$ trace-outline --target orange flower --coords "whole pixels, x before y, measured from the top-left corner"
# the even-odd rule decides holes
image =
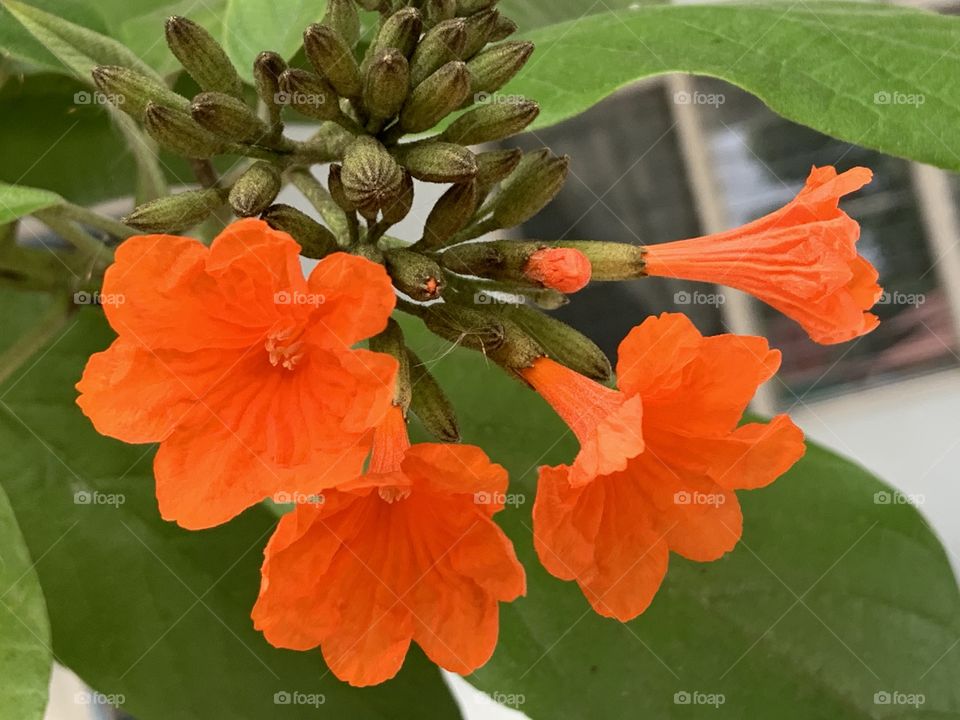
[[[371,432],[390,405],[397,362],[388,356],[349,348],[383,329],[396,301],[391,283],[382,266],[340,252],[323,259],[306,280],[301,272],[297,242],[258,220],[243,220],[228,227],[208,248],[194,239],[162,235],[133,237],[119,246],[114,264],[106,271],[103,293],[117,301],[104,307],[108,321],[119,336],[108,349],[91,357],[80,382],[78,403],[100,433],[133,443],[161,442],[154,465],[160,509],[163,517],[193,529],[215,526],[278,491],[312,493],[358,474],[368,451]]]
[[[544,248],[533,253],[527,261],[524,268],[524,276],[544,286],[566,294],[572,294],[584,288],[591,280],[592,268],[590,262],[586,255],[578,250],[567,248]]]
[[[645,274],[707,282],[733,287],[753,295],[799,323],[814,341],[823,344],[840,343],[870,332],[878,325],[878,317],[867,312],[881,296],[882,290],[877,283],[878,274],[868,261],[857,254],[856,245],[860,232],[859,224],[838,208],[840,198],[859,189],[871,181],[872,174],[869,169],[858,167],[838,175],[834,167],[813,168],[799,196],[781,209],[742,227],[722,233],[691,239],[645,247]]]
[[[261,591],[252,614],[256,626],[273,646],[304,651],[319,646],[333,674],[355,686],[377,685],[398,673],[411,641],[418,643],[435,664],[464,675],[484,664],[492,654],[498,634],[498,602],[511,601],[525,592],[525,577],[510,542],[491,517],[502,508],[508,475],[477,447],[421,443],[410,447],[401,409],[394,407],[376,433],[369,471],[353,483],[324,493],[323,503],[301,505],[284,517],[265,551]]]
[[[543,566],[558,578],[577,581],[593,608],[602,615],[626,621],[645,611],[666,574],[669,550],[695,561],[712,561],[733,549],[740,537],[743,522],[734,490],[764,487],[792,466],[804,453],[802,432],[784,415],[769,422],[736,426],[758,386],[771,377],[779,367],[779,352],[770,350],[764,338],[729,335],[704,338],[683,314],[664,314],[633,329],[619,347],[618,392],[598,385],[542,357],[524,375],[566,421],[581,441],[582,449],[572,466],[541,467],[533,518],[535,546]],[[628,425],[627,416],[639,416],[642,405],[642,421]]]

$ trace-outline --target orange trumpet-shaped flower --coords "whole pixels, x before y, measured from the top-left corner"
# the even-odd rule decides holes
[[[878,324],[878,318],[867,311],[879,300],[883,291],[877,283],[878,274],[869,262],[857,253],[856,245],[860,232],[859,224],[838,208],[840,198],[859,189],[871,181],[872,174],[869,169],[858,167],[838,175],[834,167],[814,167],[798,196],[781,209],[742,227],[718,234],[645,247],[644,268],[647,275],[709,282],[736,288],[753,295],[799,323],[814,341],[825,345],[844,342],[872,331]]]
[[[162,235],[133,237],[118,247],[115,263],[106,271],[103,292],[117,300],[103,309],[118,337],[107,351],[91,356],[80,383],[78,403],[100,433],[133,443],[160,442],[154,465],[161,514],[187,528],[205,528],[224,522],[250,506],[281,491],[312,493],[359,474],[368,451],[371,432],[390,406],[397,362],[388,356],[350,347],[383,330],[396,300],[391,283],[382,266],[341,252],[324,258],[306,280],[301,272],[298,243],[259,220],[243,220],[228,227],[208,248],[194,239]]]
[[[592,273],[591,263],[585,254],[575,249],[567,248],[544,248],[533,253],[527,261],[524,268],[525,276],[545,287],[553,289],[565,294],[572,294],[582,289],[589,283]]]
[[[493,652],[499,632],[499,602],[508,602],[525,593],[525,577],[511,544],[491,517],[503,507],[508,474],[474,446],[419,444],[410,447],[401,410],[395,406],[376,432],[369,471],[351,484],[324,493],[322,503],[301,505],[283,517],[265,552],[260,595],[252,613],[255,625],[272,645],[301,651],[319,646],[330,669],[339,678],[357,686],[375,685],[394,676],[400,669],[411,641],[418,643],[433,662],[451,671],[466,675],[485,663]]]
[[[684,315],[664,314],[633,329],[619,347],[618,391],[599,386],[543,357],[522,373],[568,423],[581,441],[581,451],[571,466],[541,467],[533,518],[535,547],[542,564],[557,578],[576,581],[597,613],[626,622],[644,611],[651,602],[667,570],[669,550],[696,561],[713,561],[734,548],[741,535],[742,517],[734,490],[764,487],[791,467],[805,453],[802,432],[784,415],[767,424],[752,423],[736,427],[758,386],[775,374],[781,357],[762,338],[727,335],[704,338]],[[642,419],[634,426],[625,421],[628,416],[639,415],[642,405]]]

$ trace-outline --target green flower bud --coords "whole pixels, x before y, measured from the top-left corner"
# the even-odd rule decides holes
[[[536,359],[543,357],[547,354],[537,341],[532,337],[517,323],[503,316],[501,323],[504,333],[503,341],[500,346],[487,353],[488,356],[507,370],[519,375],[520,371],[530,367]]]
[[[475,181],[451,186],[433,207],[425,223],[423,236],[421,242],[428,248],[437,248],[442,247],[452,239],[454,235],[468,224],[477,208],[478,202],[477,187]]]
[[[126,68],[115,66],[97,66],[92,71],[92,78],[96,86],[113,104],[138,121],[142,120],[148,103],[184,110],[190,106],[188,101],[165,86],[148,77]]]
[[[645,253],[644,247],[622,243],[591,241],[564,241],[555,244],[559,247],[571,248],[578,250],[588,257],[592,266],[592,276],[594,280],[603,281],[619,281],[644,277]]]
[[[278,99],[281,91],[279,78],[287,68],[286,63],[281,56],[273,52],[261,52],[254,61],[253,72],[257,94],[268,110],[271,128],[276,136],[282,132],[282,123],[281,118],[282,106]]]
[[[371,137],[366,136],[358,138],[347,148],[342,166],[341,179],[346,200],[369,219],[375,219],[380,210],[396,202],[404,192],[405,176],[402,168],[379,142]]]
[[[403,220],[410,212],[413,206],[414,194],[414,186],[412,178],[408,172],[404,172],[404,178],[401,192],[395,201],[383,207],[382,212],[383,220],[390,224],[396,224]]]
[[[218,189],[202,189],[204,190],[189,191],[151,201],[136,208],[129,215],[122,219],[123,223],[142,232],[153,233],[172,233],[185,231],[201,223],[222,206],[225,200],[225,192]]]
[[[419,311],[421,318],[430,331],[452,342],[462,346],[487,353],[494,351],[503,344],[505,332],[502,320],[488,313],[449,303],[442,303],[428,306]]]
[[[235,183],[229,194],[229,202],[236,215],[240,217],[252,217],[260,214],[275,200],[282,186],[281,173],[272,165],[264,161],[257,161],[246,170]]]
[[[542,210],[557,194],[565,182],[569,168],[569,157],[559,157],[545,149],[538,152],[525,155],[517,168],[505,181],[492,207],[494,220],[498,227],[512,227],[524,223]]]
[[[203,90],[223,93],[236,97],[242,97],[242,82],[236,70],[225,51],[209,32],[197,24],[183,17],[174,16],[167,19],[165,27],[167,43],[171,51],[188,73]]]
[[[335,203],[343,210],[348,213],[355,213],[358,207],[348,199],[346,193],[342,180],[342,165],[336,164],[332,164],[329,169],[327,186],[331,196]]]
[[[144,114],[144,126],[148,133],[152,137],[162,146],[171,151],[184,157],[196,159],[207,159],[226,151],[226,144],[220,139],[197,124],[187,112],[159,105],[149,101]]]
[[[206,129],[231,142],[257,142],[271,133],[270,129],[247,104],[230,95],[218,92],[205,92],[196,96],[191,105],[191,115],[198,124]]]
[[[514,34],[518,29],[518,25],[512,20],[500,15],[493,27],[488,38],[488,43],[495,43],[504,40]]]
[[[414,87],[418,85],[444,65],[460,58],[465,47],[467,35],[466,30],[466,22],[459,18],[441,22],[426,33],[415,50],[410,63],[411,71],[411,82]]]
[[[262,213],[261,217],[269,226],[292,236],[301,246],[301,256],[313,259],[320,259],[338,250],[338,243],[336,238],[330,230],[296,208],[283,204],[276,204],[269,207]]]
[[[305,116],[322,121],[329,121],[340,117],[341,113],[336,93],[325,79],[313,73],[299,69],[289,68],[282,73],[279,79],[280,89],[277,100],[280,105],[289,105]]]
[[[499,12],[495,10],[487,10],[470,16],[464,19],[466,24],[466,42],[460,58],[467,60],[471,58],[483,49],[488,42],[491,35],[499,20]]]
[[[425,429],[432,437],[441,442],[454,443],[460,441],[460,433],[454,408],[438,383],[426,366],[409,348],[407,352],[413,392],[410,409],[420,421]]]
[[[410,58],[419,41],[423,25],[421,14],[415,7],[405,7],[392,15],[384,21],[375,39],[369,49],[364,62],[365,67],[382,49],[394,48],[400,51],[406,58]]]
[[[490,9],[496,4],[498,0],[456,0],[456,14],[459,16],[467,16]]]
[[[399,368],[394,391],[393,404],[401,408],[406,413],[410,406],[412,398],[411,365],[411,360],[406,347],[402,331],[398,323],[391,318],[384,331],[370,339],[369,346],[372,351],[389,355],[398,360]]]
[[[304,49],[309,61],[318,74],[325,78],[340,96],[351,98],[359,97],[362,89],[362,83],[360,69],[351,49],[351,45],[333,28],[325,24],[315,24],[308,27],[304,34]]]
[[[427,28],[432,28],[445,21],[454,18],[456,7],[456,0],[424,0],[422,9],[424,17],[424,26]]]
[[[534,50],[534,44],[526,41],[507,41],[483,51],[471,59],[468,65],[473,79],[472,93],[491,93],[500,89],[516,75],[527,62]]]
[[[509,318],[519,326],[545,350],[550,357],[581,374],[602,383],[609,381],[612,375],[612,368],[609,360],[600,348],[588,338],[573,328],[554,318],[526,306],[510,306],[507,311]]]
[[[496,102],[478,107],[467,112],[454,121],[441,135],[441,139],[463,145],[475,145],[503,139],[522,131],[536,119],[540,111],[538,103],[522,100],[507,102]]]
[[[376,11],[380,9],[382,4],[383,4],[383,0],[355,0],[364,10],[371,11]]]
[[[491,151],[481,153],[476,156],[478,167],[477,182],[479,199],[485,198],[495,185],[511,174],[517,168],[523,157],[523,152],[519,149]]]
[[[348,48],[355,47],[360,35],[360,18],[355,3],[351,0],[328,0],[326,13],[323,19],[323,24],[331,28],[345,41]]]
[[[409,63],[402,53],[394,48],[388,48],[378,52],[368,65],[363,84],[363,101],[370,118],[375,121],[383,121],[391,118],[398,114],[409,94],[410,86]]]
[[[406,249],[388,250],[383,254],[387,270],[391,277],[396,288],[416,301],[424,302],[437,299],[441,295],[444,285],[440,266],[433,260],[416,252]]]
[[[431,142],[402,145],[394,149],[399,162],[407,169],[414,178],[427,182],[444,183],[464,183],[473,179],[477,172],[476,157],[466,148],[451,143]]]
[[[471,79],[466,64],[461,61],[452,61],[443,66],[417,86],[404,106],[400,116],[400,126],[406,132],[413,133],[425,131],[433,127],[449,114],[461,106],[470,93]]]

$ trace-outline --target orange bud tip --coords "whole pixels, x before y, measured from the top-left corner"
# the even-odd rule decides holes
[[[527,261],[524,271],[525,276],[544,286],[566,294],[574,293],[584,288],[590,282],[592,270],[590,262],[586,255],[578,250],[567,248],[546,248],[534,252]]]

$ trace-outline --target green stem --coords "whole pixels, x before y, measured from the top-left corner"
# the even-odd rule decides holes
[[[95,260],[112,260],[113,250],[97,239],[77,226],[71,221],[61,216],[54,210],[38,211],[35,216],[64,239],[71,243],[77,250]]]
[[[100,230],[120,239],[125,239],[137,234],[137,231],[112,218],[106,217],[88,209],[71,203],[66,203],[58,207],[61,216],[65,218]]]
[[[328,226],[339,237],[346,237],[349,233],[349,223],[343,211],[335,202],[326,188],[305,168],[295,168],[288,171],[287,175],[291,182],[306,198],[321,215]]]

